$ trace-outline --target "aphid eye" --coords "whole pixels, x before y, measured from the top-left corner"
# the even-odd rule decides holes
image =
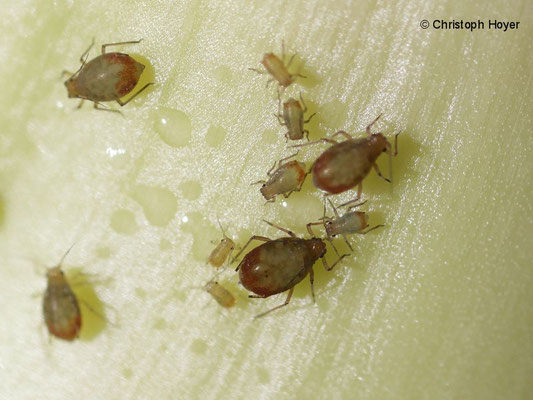
[[[263,188],[266,187],[266,184],[263,184],[262,186]]]
[[[387,148],[385,148],[384,147],[383,152],[386,152],[387,150]]]

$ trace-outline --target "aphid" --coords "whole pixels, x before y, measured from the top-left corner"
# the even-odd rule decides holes
[[[124,96],[131,92],[137,84],[145,66],[126,54],[115,52],[105,53],[106,47],[128,44],[134,44],[138,43],[143,39],[136,41],[132,41],[103,44],[101,48],[102,54],[88,62],[86,62],[89,51],[94,44],[94,39],[89,47],[83,54],[79,60],[82,64],[78,70],[64,83],[67,89],[69,98],[81,98],[80,107],[84,100],[89,100],[94,102],[94,108],[109,111],[118,111],[99,107],[100,102],[109,101],[116,101],[120,106],[124,106],[153,83],[149,83],[144,86],[125,102],[119,100]]]
[[[82,322],[78,301],[69,284],[61,268],[62,263],[70,250],[70,248],[64,255],[58,265],[47,270],[47,287],[43,299],[43,313],[46,324],[50,334],[65,340],[72,341],[78,337]]]
[[[226,260],[228,260],[231,254],[235,247],[235,243],[225,233],[219,221],[217,221],[223,234],[223,238],[215,248],[213,249],[208,258],[208,263],[217,268],[223,265]]]
[[[282,56],[280,60],[274,53],[266,53],[260,63],[265,67],[266,71],[259,70],[254,68],[248,68],[260,74],[270,74],[272,78],[267,81],[267,87],[271,82],[276,81],[283,88],[287,87],[294,82],[296,76],[305,78],[305,76],[298,74],[291,74],[288,69],[296,54],[292,55],[287,65],[284,64],[285,54],[284,42],[282,42]]]
[[[337,253],[339,257],[333,265],[329,266],[325,258],[326,250],[326,245],[322,239],[315,237],[308,223],[307,228],[312,237],[308,239],[299,238],[292,232],[264,220],[268,224],[288,234],[289,236],[273,240],[269,238],[255,235],[251,237],[236,258],[245,250],[252,240],[258,240],[266,242],[247,253],[238,266],[240,282],[248,290],[254,293],[250,298],[265,298],[288,290],[289,292],[284,303],[256,316],[258,318],[289,304],[295,286],[309,274],[313,301],[315,300],[314,288],[313,284],[314,280],[313,265],[320,258],[326,270],[331,271],[348,253],[341,256]]]
[[[349,190],[358,184],[358,192],[356,200],[361,197],[362,189],[362,182],[373,166],[379,176],[389,182],[393,180],[383,176],[376,163],[376,159],[383,152],[389,152],[392,167],[392,155],[397,156],[397,137],[400,133],[395,134],[395,153],[391,153],[391,145],[382,133],[371,134],[370,129],[382,115],[379,115],[373,122],[366,127],[367,138],[354,138],[344,131],[339,131],[329,138],[324,138],[318,141],[292,146],[297,147],[323,142],[334,144],[322,153],[313,164],[312,169],[314,186],[331,194],[337,194]],[[347,140],[339,142],[332,139],[338,135],[343,135]]]
[[[335,214],[335,218],[326,217],[326,207],[324,203],[324,217],[322,218],[322,222],[311,223],[310,225],[316,225],[323,224],[327,237],[330,242],[338,235],[342,235],[350,250],[353,251],[352,247],[348,240],[346,235],[358,233],[361,234],[365,234],[377,228],[384,226],[385,225],[377,225],[365,231],[364,229],[368,227],[368,216],[365,212],[355,211],[349,211],[366,203],[366,201],[349,207],[347,212],[341,216],[339,215],[337,210],[329,198],[328,200]]]
[[[204,285],[204,290],[210,294],[220,305],[226,308],[234,307],[236,301],[234,296],[225,288],[216,281],[211,280]]]
[[[283,113],[280,109],[277,114],[274,114],[282,126],[285,126],[288,130],[285,134],[287,140],[298,140],[303,138],[304,134],[309,141],[309,131],[304,128],[304,124],[309,122],[316,113],[314,113],[306,120],[304,120],[304,114],[307,110],[307,107],[300,92],[300,98],[301,102],[291,97],[287,101],[283,103]],[[281,107],[281,99],[279,99],[279,110]]]
[[[305,164],[297,161],[283,162],[297,155],[298,152],[277,162],[278,168],[273,172],[276,166],[276,161],[267,174],[269,177],[268,181],[261,180],[252,184],[263,184],[260,190],[267,202],[274,202],[277,195],[282,194],[286,199],[293,191],[300,191],[304,181],[308,173],[305,169],[306,168]]]

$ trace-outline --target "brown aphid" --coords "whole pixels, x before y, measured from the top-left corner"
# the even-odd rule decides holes
[[[120,106],[124,106],[153,83],[149,83],[144,86],[125,102],[121,101],[120,99],[131,92],[137,84],[143,71],[145,66],[126,54],[115,52],[105,53],[106,47],[119,45],[139,43],[142,39],[137,41],[132,41],[103,44],[101,48],[102,54],[86,63],[88,53],[94,43],[94,40],[87,50],[80,58],[82,64],[76,73],[75,73],[64,83],[67,89],[69,98],[81,98],[80,107],[84,100],[89,100],[94,102],[94,108],[109,111],[118,111],[99,107],[100,102],[111,101],[116,101]]]
[[[358,184],[358,192],[356,200],[361,197],[362,189],[362,181],[373,167],[379,176],[388,182],[392,182],[392,178],[387,178],[382,175],[376,163],[377,159],[382,152],[388,152],[391,158],[397,155],[397,137],[400,133],[395,134],[395,151],[392,155],[391,145],[382,133],[371,134],[370,129],[382,115],[379,115],[373,122],[366,127],[367,138],[354,138],[344,131],[339,131],[329,138],[324,138],[318,141],[292,146],[297,147],[323,142],[334,144],[322,153],[313,164],[312,169],[314,186],[331,194],[337,194],[349,190]],[[342,135],[347,139],[339,143],[332,138],[338,135]]]
[[[251,70],[261,74],[268,74],[272,76],[267,82],[267,87],[272,82],[276,80],[282,89],[292,84],[297,76],[305,78],[305,76],[298,74],[291,74],[288,69],[293,60],[296,55],[296,53],[292,55],[289,61],[286,65],[284,64],[285,54],[284,42],[282,42],[282,56],[280,60],[274,53],[266,53],[260,63],[265,67],[266,71],[260,70],[253,68],[248,68]]]
[[[217,268],[222,266],[227,259],[228,261],[230,256],[235,247],[235,243],[225,233],[219,221],[217,221],[223,234],[223,238],[214,249],[213,249],[208,258],[208,263]]]
[[[256,294],[248,296],[254,298],[265,298],[288,290],[289,292],[284,303],[256,316],[258,318],[289,304],[295,286],[309,274],[313,301],[315,301],[313,264],[320,258],[326,270],[331,271],[339,261],[349,254],[344,254],[338,258],[333,265],[329,266],[325,258],[326,250],[326,245],[322,239],[315,237],[308,223],[307,228],[312,237],[308,239],[299,238],[292,232],[264,220],[268,224],[288,234],[290,236],[273,240],[269,238],[255,235],[251,237],[236,258],[245,250],[252,240],[258,240],[266,242],[247,253],[238,266],[240,282],[248,290]]]
[[[327,217],[326,215],[326,207],[324,203],[324,216],[321,222],[312,223],[309,225],[323,225],[325,229],[327,237],[330,242],[338,235],[342,235],[350,250],[353,251],[353,249],[347,238],[347,235],[356,233],[361,234],[365,234],[384,225],[377,225],[369,229],[365,230],[368,226],[368,216],[365,212],[357,211],[350,211],[366,203],[366,201],[349,207],[347,212],[341,216],[339,215],[337,210],[329,198],[328,200],[334,212],[335,218]]]
[[[275,162],[271,169],[266,173],[269,177],[268,181],[261,180],[252,184],[262,184],[260,191],[267,202],[274,202],[276,196],[282,194],[285,198],[289,197],[292,192],[296,191],[300,191],[303,184],[308,173],[305,168],[306,168],[305,164],[297,161],[283,162],[297,155],[298,152],[290,156]],[[278,168],[274,171],[276,164],[278,164]]]
[[[314,113],[306,120],[304,120],[304,115],[307,110],[307,107],[300,92],[300,98],[301,102],[291,97],[287,101],[283,103],[283,111],[279,110],[275,115],[278,119],[279,123],[287,128],[287,132],[285,134],[286,140],[298,140],[303,138],[305,133],[306,138],[309,140],[309,131],[304,128],[304,124],[309,122],[316,113]],[[281,99],[279,99],[279,107],[281,110]]]
[[[204,290],[210,294],[222,307],[229,308],[234,306],[236,301],[234,296],[225,288],[216,281],[211,280],[204,285]]]
[[[78,301],[69,284],[61,268],[62,262],[70,250],[62,257],[58,266],[47,269],[47,287],[43,299],[43,313],[46,325],[50,334],[64,340],[71,341],[77,338],[82,324],[82,320]]]

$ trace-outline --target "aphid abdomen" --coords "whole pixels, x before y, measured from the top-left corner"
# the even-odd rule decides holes
[[[219,267],[222,266],[234,248],[234,243],[231,239],[227,238],[223,238],[217,246],[211,253],[208,259],[208,262],[215,267]]]
[[[352,234],[357,233],[364,229],[367,225],[365,215],[363,212],[348,212],[339,218],[331,222],[331,224],[327,228],[328,234],[334,235],[343,234]]]
[[[49,282],[43,300],[43,312],[45,321],[49,331],[52,335],[65,340],[73,340],[78,337],[79,332],[81,328],[81,315],[78,302],[68,283],[63,278],[63,282]]]
[[[303,111],[300,104],[297,100],[291,98],[286,102],[284,103],[283,114],[283,119],[288,130],[287,134],[291,140],[297,140],[302,139],[304,134],[303,123]]]
[[[306,176],[305,164],[297,161],[291,161],[283,165],[273,173],[269,180],[261,190],[262,194],[267,200],[274,197],[279,194],[283,194],[298,190]]]
[[[249,252],[241,262],[239,269],[240,281],[245,288],[261,296],[266,297],[283,292],[291,288],[302,280],[309,272],[315,262],[319,258],[315,253],[310,250],[309,245],[310,240],[295,238],[280,238],[263,244]]]
[[[117,100],[129,93],[136,85],[145,66],[137,62],[127,54],[117,53],[108,53],[99,56],[87,63],[75,79],[75,84],[80,97],[99,102]]]
[[[377,157],[373,152],[369,151],[369,138],[348,140],[332,146],[321,154],[315,162],[312,169],[313,175],[313,184],[318,188],[334,194],[340,193],[350,189],[362,181],[370,171]]]
[[[261,62],[269,73],[281,86],[285,87],[289,86],[292,82],[292,76],[288,71],[282,60],[279,59],[274,53],[269,53],[265,54],[263,59]]]

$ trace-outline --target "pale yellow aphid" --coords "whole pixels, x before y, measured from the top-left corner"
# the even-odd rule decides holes
[[[288,69],[296,54],[292,55],[288,63],[285,65],[284,61],[285,57],[285,53],[284,42],[282,42],[282,54],[281,59],[273,53],[266,53],[260,63],[265,67],[266,71],[250,68],[249,69],[261,74],[269,74],[272,78],[267,81],[267,87],[272,81],[277,81],[282,88],[288,87],[294,81],[296,76],[305,77],[300,74],[293,74],[288,71]]]
[[[222,307],[229,308],[234,306],[236,301],[235,297],[225,288],[216,281],[211,280],[204,285],[204,290],[210,294]]]
[[[223,234],[223,238],[218,244],[212,251],[208,258],[208,263],[217,268],[222,266],[226,260],[228,260],[232,252],[235,247],[235,243],[225,233],[219,221],[217,221]]]
[[[304,115],[307,110],[307,107],[300,92],[300,98],[301,102],[291,97],[283,103],[283,111],[281,111],[281,99],[278,97],[279,109],[278,114],[274,114],[278,119],[279,123],[287,128],[287,132],[285,134],[287,140],[298,140],[303,138],[305,133],[306,138],[309,140],[309,131],[304,128],[304,124],[309,122],[316,113],[314,113],[306,120],[304,120]]]

